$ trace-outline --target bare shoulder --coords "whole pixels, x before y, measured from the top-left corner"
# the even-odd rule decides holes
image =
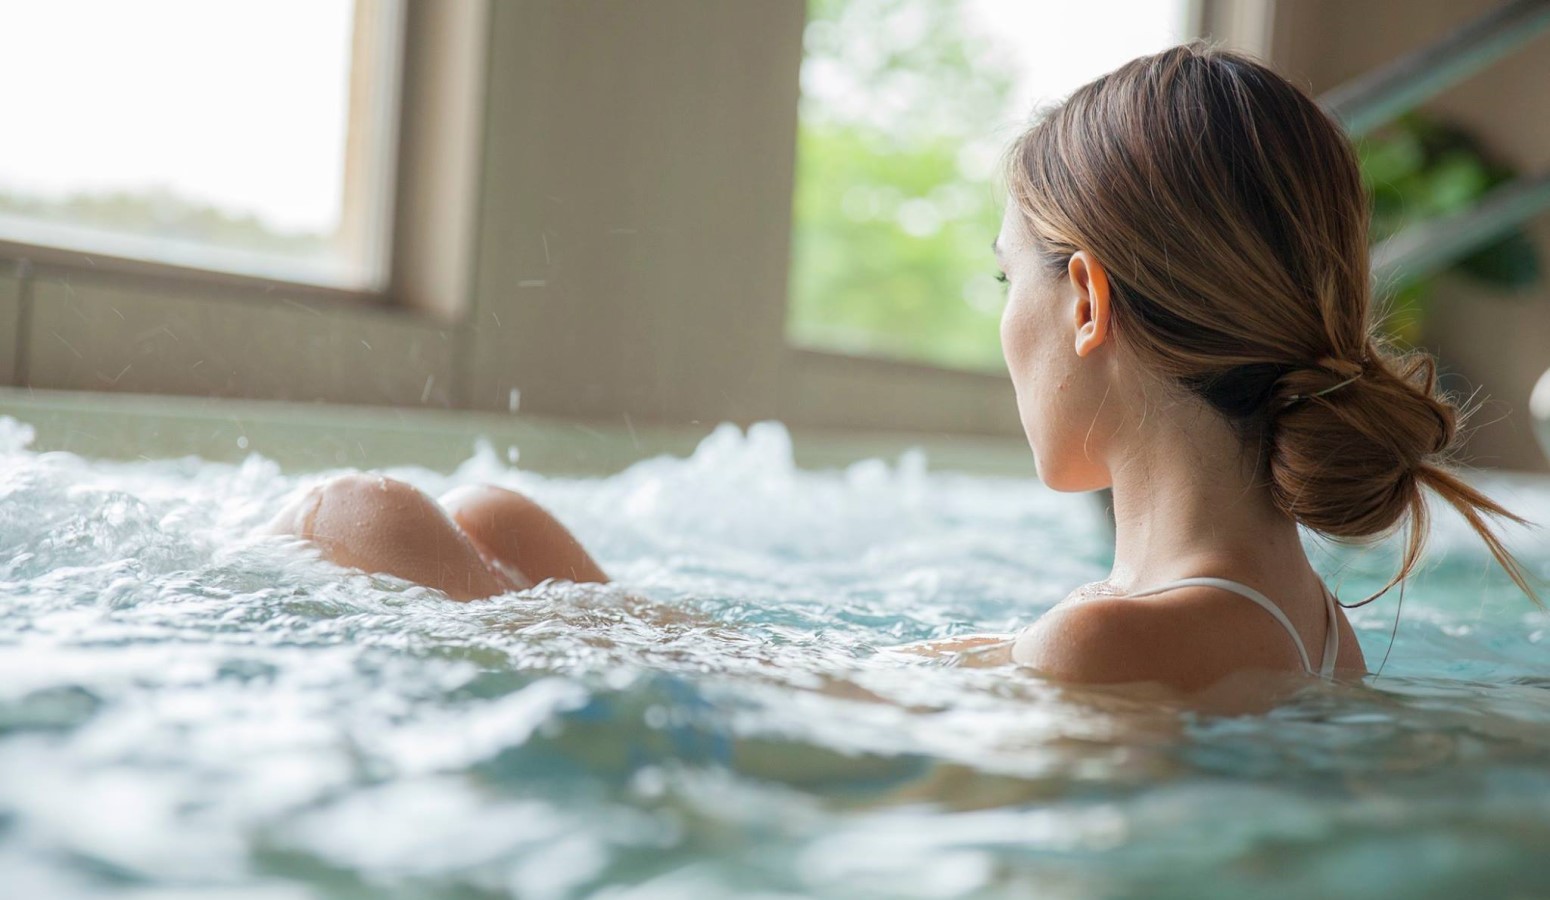
[[[1067,602],[1055,606],[1018,635],[1013,647],[1012,660],[1058,680],[1086,683],[1120,683],[1163,680],[1161,647],[1178,645],[1182,623],[1155,604],[1147,604],[1123,598],[1098,598]]]
[[[1286,666],[1301,669],[1294,649],[1245,614],[1246,605],[1223,601],[1213,589],[1192,586],[1179,588],[1142,599],[1097,598],[1059,604],[1019,634],[1012,649],[1013,661],[1057,680],[1093,684],[1159,683],[1187,691],[1202,689],[1242,669]]]

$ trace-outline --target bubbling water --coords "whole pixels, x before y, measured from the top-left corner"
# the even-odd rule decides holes
[[[190,459],[120,463],[30,450],[30,428],[0,417],[0,880],[14,897],[175,891],[248,896],[913,896],[1207,896],[1550,891],[1540,852],[1550,834],[1550,702],[1543,645],[1550,620],[1517,596],[1461,522],[1439,509],[1428,565],[1410,586],[1388,669],[1363,685],[1307,685],[1264,716],[1211,715],[1122,693],[1078,692],[1013,669],[973,669],[881,652],[904,641],[1021,627],[1077,586],[1107,574],[1106,528],[1089,498],[1052,492],[1033,481],[933,472],[920,452],[819,473],[798,469],[782,426],[720,427],[689,458],[652,458],[608,478],[556,479],[518,469],[486,443],[450,475],[412,467],[384,471],[434,494],[481,481],[525,491],[556,512],[617,580],[607,587],[554,584],[467,605],[393,578],[338,569],[298,542],[250,536],[291,494],[335,473],[289,474],[257,454],[234,466]],[[1399,558],[1393,541],[1358,549],[1309,541],[1310,552],[1344,597],[1381,585]],[[1550,485],[1483,478],[1481,487],[1536,521],[1550,510]],[[1394,606],[1387,598],[1352,614],[1364,651],[1374,663],[1386,651]],[[633,596],[694,612],[692,623],[658,624],[631,614]],[[1511,534],[1512,548],[1544,576],[1550,552]]]

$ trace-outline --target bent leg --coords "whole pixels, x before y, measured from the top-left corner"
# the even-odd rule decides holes
[[[410,485],[380,476],[360,474],[343,476],[316,487],[282,510],[262,531],[273,534],[293,534],[318,544],[326,558],[340,565],[394,576],[443,591],[456,600],[480,599],[527,585],[511,584],[485,564],[475,547],[435,501]]]
[[[552,578],[577,582],[607,582],[608,578],[573,535],[547,511],[524,495],[497,487],[484,485],[461,487],[450,492],[440,500],[451,516],[483,554],[518,570],[536,582]]]

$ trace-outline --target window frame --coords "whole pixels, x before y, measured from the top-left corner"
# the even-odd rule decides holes
[[[356,307],[402,307],[450,320],[465,306],[467,278],[447,274],[446,268],[467,268],[480,137],[478,117],[485,50],[481,32],[488,13],[488,0],[453,3],[418,3],[407,0],[357,0],[352,37],[352,60],[368,57],[364,66],[353,62],[341,228],[369,232],[359,238],[372,278],[366,287],[346,287],[293,277],[260,275],[223,268],[92,250],[66,244],[0,238],[0,259],[26,265],[31,272],[69,276],[75,274],[148,289],[188,288],[209,296],[242,301],[277,295],[302,303]],[[404,221],[406,199],[425,225]],[[454,161],[459,175],[451,182],[437,174]],[[449,108],[460,111],[450,119],[434,111]],[[415,127],[429,119],[440,128]]]

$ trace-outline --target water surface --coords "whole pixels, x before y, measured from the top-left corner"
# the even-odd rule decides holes
[[[290,493],[324,476],[288,474],[256,455],[237,467],[191,459],[122,464],[27,450],[27,426],[0,418],[0,879],[8,896],[457,897],[1229,897],[1550,895],[1550,618],[1522,598],[1457,516],[1439,507],[1425,567],[1409,584],[1391,653],[1397,591],[1350,614],[1371,667],[1385,669],[1360,685],[1307,684],[1266,715],[1216,715],[1116,693],[1069,691],[1026,672],[902,662],[881,649],[904,641],[1022,627],[1075,587],[1108,574],[1106,529],[1090,496],[1057,494],[1032,481],[935,473],[919,453],[820,473],[794,468],[788,434],[777,425],[718,429],[690,459],[652,459],[606,479],[549,479],[508,466],[506,448],[479,447],[458,471],[388,470],[433,494],[478,481],[526,490],[565,520],[619,584],[602,588],[553,585],[466,606],[391,578],[344,572],[295,547],[246,537]],[[1399,559],[1398,539],[1356,549],[1306,537],[1311,558],[1347,602],[1382,586]],[[1535,521],[1550,522],[1550,482],[1480,475],[1479,486]],[[690,611],[713,625],[654,626],[622,610],[631,594]],[[1543,530],[1509,530],[1509,544],[1541,579],[1550,575]]]

